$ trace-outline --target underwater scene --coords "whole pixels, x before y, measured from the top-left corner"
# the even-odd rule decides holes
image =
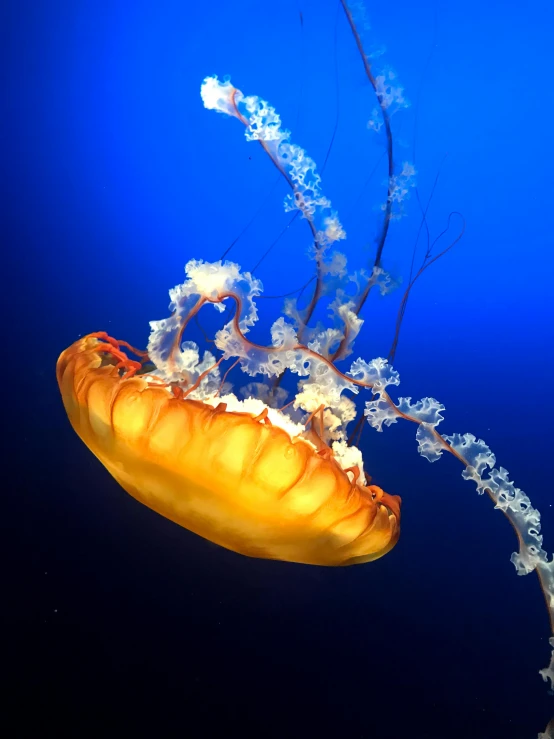
[[[7,704],[22,736],[53,733],[96,736],[417,739],[554,739],[554,485],[552,481],[554,342],[552,205],[554,10],[546,0],[517,3],[297,0],[277,2],[32,2],[22,0],[4,10],[3,299],[7,320],[5,492],[4,620]]]

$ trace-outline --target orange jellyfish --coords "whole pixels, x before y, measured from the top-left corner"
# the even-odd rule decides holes
[[[519,549],[511,558],[518,574],[538,573],[554,632],[554,561],[541,546],[540,515],[526,494],[516,487],[485,442],[468,433],[443,436],[437,430],[445,407],[434,398],[393,400],[386,387],[399,385],[399,376],[385,358],[357,359],[344,371],[335,364],[348,358],[364,321],[358,316],[371,289],[387,293],[391,281],[380,262],[390,220],[413,184],[414,168],[405,162],[399,171],[393,167],[389,109],[403,100],[385,77],[373,77],[364,55],[366,70],[380,105],[389,145],[389,177],[383,227],[373,268],[357,295],[349,297],[346,289],[346,257],[334,248],[346,235],[336,212],[322,192],[315,164],[281,127],[280,117],[269,104],[213,77],[206,78],[200,91],[205,107],[238,119],[246,128],[246,139],[260,143],[292,189],[284,207],[299,212],[310,228],[316,279],[312,299],[302,311],[290,302],[271,327],[271,342],[262,346],[246,336],[257,319],[256,301],[263,289],[260,281],[231,261],[206,262],[192,259],[186,264],[186,281],[171,290],[171,316],[153,323],[146,353],[101,332],[90,334],[63,351],[57,363],[57,378],[68,417],[78,435],[128,493],[161,515],[224,547],[246,555],[328,566],[359,564],[379,558],[395,547],[400,531],[400,499],[369,483],[360,450],[347,438],[346,427],[357,417],[353,397],[363,389],[371,394],[360,419],[379,431],[403,418],[415,425],[419,453],[433,463],[446,451],[462,462],[464,478],[473,482],[509,520],[517,536]],[[185,336],[191,320],[207,305],[233,313],[212,340],[221,357],[217,358],[207,350],[201,358],[199,347]],[[241,389],[242,399],[232,392],[225,378],[236,364],[250,377],[264,378],[266,384],[251,382]],[[332,326],[309,326],[317,304],[327,300],[334,321]],[[299,375],[294,399],[285,405],[281,377]],[[430,258],[410,282],[399,313],[400,322],[411,285],[438,255]],[[540,675],[554,685],[554,657]],[[341,0],[360,48],[359,39],[346,3]],[[233,363],[221,378],[220,365],[229,359]]]

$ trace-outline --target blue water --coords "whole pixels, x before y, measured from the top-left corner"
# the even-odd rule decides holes
[[[226,734],[263,737],[457,737],[483,739],[535,737],[553,714],[553,700],[537,672],[549,659],[547,615],[535,575],[518,578],[509,558],[517,543],[506,519],[462,477],[454,458],[430,464],[420,456],[410,423],[363,434],[366,468],[378,485],[403,497],[402,535],[396,549],[375,564],[336,571],[247,559],[209,544],[142,507],[123,492],[68,427],[53,374],[57,355],[80,335],[101,329],[145,347],[149,321],[167,316],[168,289],[183,280],[183,266],[191,257],[215,261],[260,211],[227,256],[250,270],[291,219],[281,206],[287,188],[259,145],[246,142],[240,122],[204,109],[198,92],[205,75],[217,74],[274,105],[293,138],[322,166],[337,127],[321,183],[349,234],[344,249],[353,270],[371,265],[386,191],[382,136],[366,128],[375,101],[340,6],[335,0],[285,0],[278,4],[214,2],[20,2],[4,10],[6,110],[3,193],[5,355],[7,531],[11,552],[3,617],[13,637],[12,690],[54,727],[72,726],[77,735],[95,719],[127,735],[200,737]],[[398,162],[415,158],[418,193],[425,204],[439,172],[428,220],[433,236],[444,228],[450,210],[462,212],[467,225],[463,240],[426,272],[412,292],[395,361],[402,396],[438,398],[447,407],[442,432],[470,432],[484,439],[542,514],[546,550],[554,550],[552,443],[554,343],[552,207],[554,12],[546,0],[499,4],[399,0],[393,4],[367,2],[369,50],[385,48],[376,64],[390,65],[412,106],[392,117]],[[295,290],[312,275],[307,226],[297,218],[256,271],[268,296]],[[402,288],[383,299],[371,295],[354,353],[367,359],[389,353]],[[420,218],[414,191],[386,244],[382,265],[405,284]],[[260,341],[281,310],[281,300],[261,302]]]

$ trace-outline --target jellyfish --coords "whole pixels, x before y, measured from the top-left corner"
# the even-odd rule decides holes
[[[274,107],[256,95],[245,95],[229,81],[207,76],[200,87],[205,108],[236,119],[245,127],[246,139],[261,145],[290,188],[284,208],[299,215],[309,228],[315,278],[311,297],[304,309],[290,299],[272,325],[267,343],[255,343],[248,335],[258,319],[257,300],[264,296],[262,281],[227,258],[212,262],[192,257],[185,266],[186,280],[170,290],[170,316],[151,322],[147,349],[142,351],[101,331],[82,337],[61,353],[57,365],[57,378],[66,411],[74,430],[123,488],[138,501],[185,528],[225,548],[244,555],[313,565],[338,566],[364,564],[387,554],[400,539],[401,498],[372,483],[361,452],[346,429],[357,417],[356,396],[366,394],[359,421],[379,432],[402,419],[414,425],[419,454],[434,463],[447,451],[463,465],[462,475],[509,520],[517,536],[519,550],[510,557],[518,575],[537,572],[554,632],[554,561],[542,547],[539,511],[514,483],[485,442],[469,433],[444,435],[437,430],[446,408],[435,398],[392,397],[401,377],[391,364],[409,292],[424,270],[452,246],[435,256],[429,254],[409,284],[401,304],[395,339],[389,358],[355,358],[348,369],[338,364],[350,357],[364,322],[360,314],[371,290],[388,293],[392,280],[381,263],[388,230],[414,183],[415,167],[407,161],[397,168],[392,154],[391,115],[405,100],[390,75],[373,75],[348,3],[342,3],[379,105],[369,128],[386,131],[389,173],[382,225],[372,271],[353,280],[361,289],[349,294],[346,256],[335,248],[347,235],[338,215],[324,193],[315,161],[291,139]],[[202,351],[186,332],[210,305],[220,313],[222,325],[213,336],[214,351]],[[236,365],[250,380],[235,393],[227,378]],[[313,325],[315,308],[327,302],[331,325]],[[540,675],[554,687],[554,656]],[[295,378],[296,392],[289,402],[282,378]]]

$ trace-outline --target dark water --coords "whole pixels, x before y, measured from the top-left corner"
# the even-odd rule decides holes
[[[554,705],[537,671],[549,660],[547,615],[535,575],[517,577],[509,558],[517,543],[507,521],[462,478],[454,458],[430,464],[418,454],[413,428],[399,424],[379,434],[368,428],[361,441],[367,468],[377,484],[403,498],[402,537],[391,554],[367,566],[334,570],[246,559],[206,542],[149,511],[125,494],[73,433],[64,414],[54,376],[57,355],[81,334],[103,329],[144,347],[150,321],[167,315],[167,289],[183,280],[183,265],[192,257],[216,260],[258,212],[229,255],[250,270],[290,221],[281,204],[287,188],[259,146],[245,141],[239,123],[203,109],[198,90],[206,74],[230,75],[238,88],[271,101],[298,143],[322,166],[333,139],[322,184],[349,233],[344,249],[354,269],[371,264],[387,186],[382,137],[366,128],[375,103],[345,19],[335,0],[292,0],[272,5],[255,3],[99,2],[12,3],[3,11],[6,120],[3,187],[4,423],[5,568],[2,615],[6,640],[5,692],[22,736],[61,732],[80,737],[93,728],[98,736],[210,736],[525,739],[544,729]],[[441,170],[427,221],[434,236],[443,229],[450,210],[463,212],[467,225],[463,241],[425,273],[409,302],[395,364],[401,375],[400,395],[438,398],[448,408],[441,429],[482,436],[542,513],[546,550],[554,550],[552,463],[553,372],[552,245],[552,8],[541,1],[498,9],[475,2],[402,2],[367,4],[370,50],[387,47],[375,64],[391,66],[412,105],[392,118],[397,161],[416,161],[418,193],[425,204]],[[294,290],[312,274],[307,228],[297,219],[256,271],[269,296]],[[369,300],[355,356],[387,356],[402,288],[386,298]],[[403,219],[392,224],[383,266],[405,282],[420,217],[414,190]],[[278,299],[261,303],[260,339],[282,309]]]

